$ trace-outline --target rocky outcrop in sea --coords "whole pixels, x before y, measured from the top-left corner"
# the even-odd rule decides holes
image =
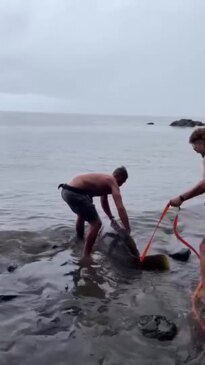
[[[198,121],[194,121],[191,119],[181,119],[176,121],[175,121],[170,124],[170,126],[184,127],[188,127],[205,126],[205,123]]]

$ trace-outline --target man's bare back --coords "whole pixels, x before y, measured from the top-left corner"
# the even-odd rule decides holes
[[[96,173],[92,173],[88,174],[80,175],[74,178],[69,182],[69,186],[70,186],[82,189],[86,191],[91,195],[94,197],[95,196],[101,196],[109,194],[111,194],[114,188],[118,190],[119,189],[117,183],[115,179],[112,175]]]

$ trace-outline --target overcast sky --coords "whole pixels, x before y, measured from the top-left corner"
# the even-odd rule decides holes
[[[25,110],[123,114],[205,116],[205,0],[0,0],[0,110]]]

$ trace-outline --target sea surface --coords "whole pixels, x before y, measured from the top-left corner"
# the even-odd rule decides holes
[[[67,182],[77,174],[92,172],[112,173],[117,166],[126,165],[130,177],[122,188],[122,196],[130,218],[132,234],[141,252],[148,241],[166,204],[169,200],[190,188],[202,178],[202,158],[194,152],[188,141],[192,128],[175,128],[168,126],[174,118],[74,115],[0,112],[0,309],[0,365],[48,365],[87,364],[91,365],[174,364],[204,364],[205,348],[205,336],[198,328],[191,314],[191,296],[200,278],[198,259],[193,253],[187,263],[170,259],[170,270],[166,272],[141,272],[121,266],[112,261],[98,249],[94,250],[93,258],[95,263],[92,267],[79,270],[78,262],[83,246],[75,239],[75,217],[63,201],[57,184]],[[198,250],[199,244],[205,232],[205,197],[201,196],[184,203],[179,213],[179,233]],[[144,337],[137,324],[140,316],[150,314],[163,315],[175,323],[178,329],[177,336],[171,341],[161,341]],[[173,233],[173,219],[179,210],[171,208],[156,234],[149,253],[168,253],[182,249],[182,243],[178,242]],[[94,201],[102,218],[104,231],[111,229],[99,203],[98,198]],[[110,205],[117,219],[117,213],[110,196]],[[102,241],[99,234],[99,248]]]

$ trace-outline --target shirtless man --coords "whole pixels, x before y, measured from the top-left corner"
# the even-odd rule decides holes
[[[112,194],[119,216],[126,232],[130,234],[130,226],[128,216],[122,200],[119,187],[126,182],[128,175],[126,168],[123,166],[114,170],[113,174],[111,175],[99,173],[93,173],[76,176],[67,184],[60,184],[58,188],[62,187],[62,192],[61,192],[63,200],[67,203],[73,212],[77,215],[76,230],[78,237],[83,238],[84,234],[84,224],[86,220],[89,224],[89,230],[85,242],[84,251],[82,261],[85,262],[89,262],[90,255],[98,233],[101,227],[102,223],[91,198],[99,196],[101,200],[101,204],[104,211],[110,220],[111,222],[114,218],[111,212],[108,200],[108,194]]]
[[[202,156],[203,160],[203,179],[196,185],[191,189],[170,200],[170,202],[171,206],[178,207],[185,201],[195,197],[204,193],[205,193],[205,128],[199,128],[195,130],[194,130],[189,139],[189,141],[192,145],[193,149]]]

